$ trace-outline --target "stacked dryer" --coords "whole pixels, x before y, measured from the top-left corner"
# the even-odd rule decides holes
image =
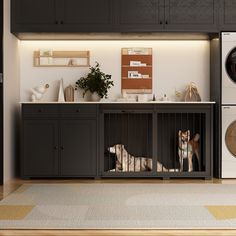
[[[222,178],[236,178],[236,32],[223,32],[222,35]]]

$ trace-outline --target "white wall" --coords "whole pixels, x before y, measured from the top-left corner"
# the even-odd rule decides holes
[[[121,48],[126,47],[149,47],[153,48],[153,91],[159,99],[165,93],[170,97],[174,97],[175,89],[183,90],[187,84],[192,81],[196,83],[203,100],[209,100],[210,90],[209,86],[210,82],[209,69],[210,71],[210,45],[209,41],[132,41],[104,41],[21,41],[20,46],[20,63],[21,97],[21,101],[30,101],[30,88],[47,83],[50,83],[50,88],[43,100],[56,101],[58,89],[58,80],[64,77],[64,85],[73,84],[74,86],[75,81],[88,72],[88,68],[41,68],[33,67],[33,51],[39,49],[46,49],[50,48],[54,50],[90,50],[91,54],[91,64],[93,65],[96,60],[100,63],[104,72],[111,74],[116,86],[109,91],[109,100],[115,100],[121,93]]]
[[[18,118],[19,112],[20,90],[20,83],[18,67],[19,63],[18,45],[18,41],[10,32],[10,0],[4,0],[4,182],[7,182],[15,176],[15,166],[16,160],[19,155],[16,148],[17,146],[17,130],[16,125]]]

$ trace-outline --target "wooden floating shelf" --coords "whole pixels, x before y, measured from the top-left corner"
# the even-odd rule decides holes
[[[52,54],[48,56],[40,55],[40,51],[34,51],[33,58],[33,65],[36,67],[89,67],[90,65],[90,51],[52,51]],[[41,62],[44,61],[43,63]]]

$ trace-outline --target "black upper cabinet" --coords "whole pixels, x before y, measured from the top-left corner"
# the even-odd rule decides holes
[[[65,120],[61,121],[61,172],[61,176],[96,176],[96,134],[97,136],[96,127],[96,120],[85,119],[79,119],[75,120]]]
[[[142,32],[149,31],[157,31],[163,29],[164,11],[164,0],[115,0],[114,2],[115,26],[115,30],[120,32],[125,31],[131,32],[144,31]]]
[[[171,30],[191,30],[195,31],[197,30],[204,31],[213,32],[217,31],[218,13],[218,0],[165,0],[165,28]]]
[[[236,29],[236,0],[221,0],[220,3],[220,29],[223,30],[230,30],[235,31]]]
[[[110,31],[112,28],[112,13],[111,15],[112,0],[11,0],[11,31],[14,32],[80,32],[101,32]]]
[[[22,176],[29,176],[33,177],[38,176],[38,177],[42,176],[54,176],[58,175],[58,122],[54,120],[43,120],[34,119],[30,120],[24,120],[23,139],[23,152],[22,159],[23,163],[22,168]]]
[[[82,32],[143,32],[174,31],[205,32],[217,32],[218,26],[219,1],[221,5],[221,25],[233,27],[236,25],[236,0],[11,0],[11,30],[13,33],[36,32],[60,32],[65,33],[69,32],[73,33]]]
[[[108,31],[112,30],[112,0],[58,0],[59,2],[58,6],[60,10],[60,15],[59,20],[62,25],[63,31],[70,31],[89,32],[93,32]]]
[[[117,0],[115,3],[115,20],[116,24],[115,29],[119,31],[136,31],[140,32],[151,31],[198,31],[217,32],[218,14],[218,0],[127,0]]]
[[[34,0],[11,0],[11,31],[14,32],[49,32],[53,29],[52,28],[56,26],[56,0],[42,0],[38,1]]]

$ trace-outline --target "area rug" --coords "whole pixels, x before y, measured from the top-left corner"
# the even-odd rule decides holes
[[[3,229],[168,229],[202,229],[209,228],[218,229],[227,228],[236,229],[236,185],[230,184],[120,184],[99,184],[27,184],[23,185],[17,190],[0,202],[0,228]]]

